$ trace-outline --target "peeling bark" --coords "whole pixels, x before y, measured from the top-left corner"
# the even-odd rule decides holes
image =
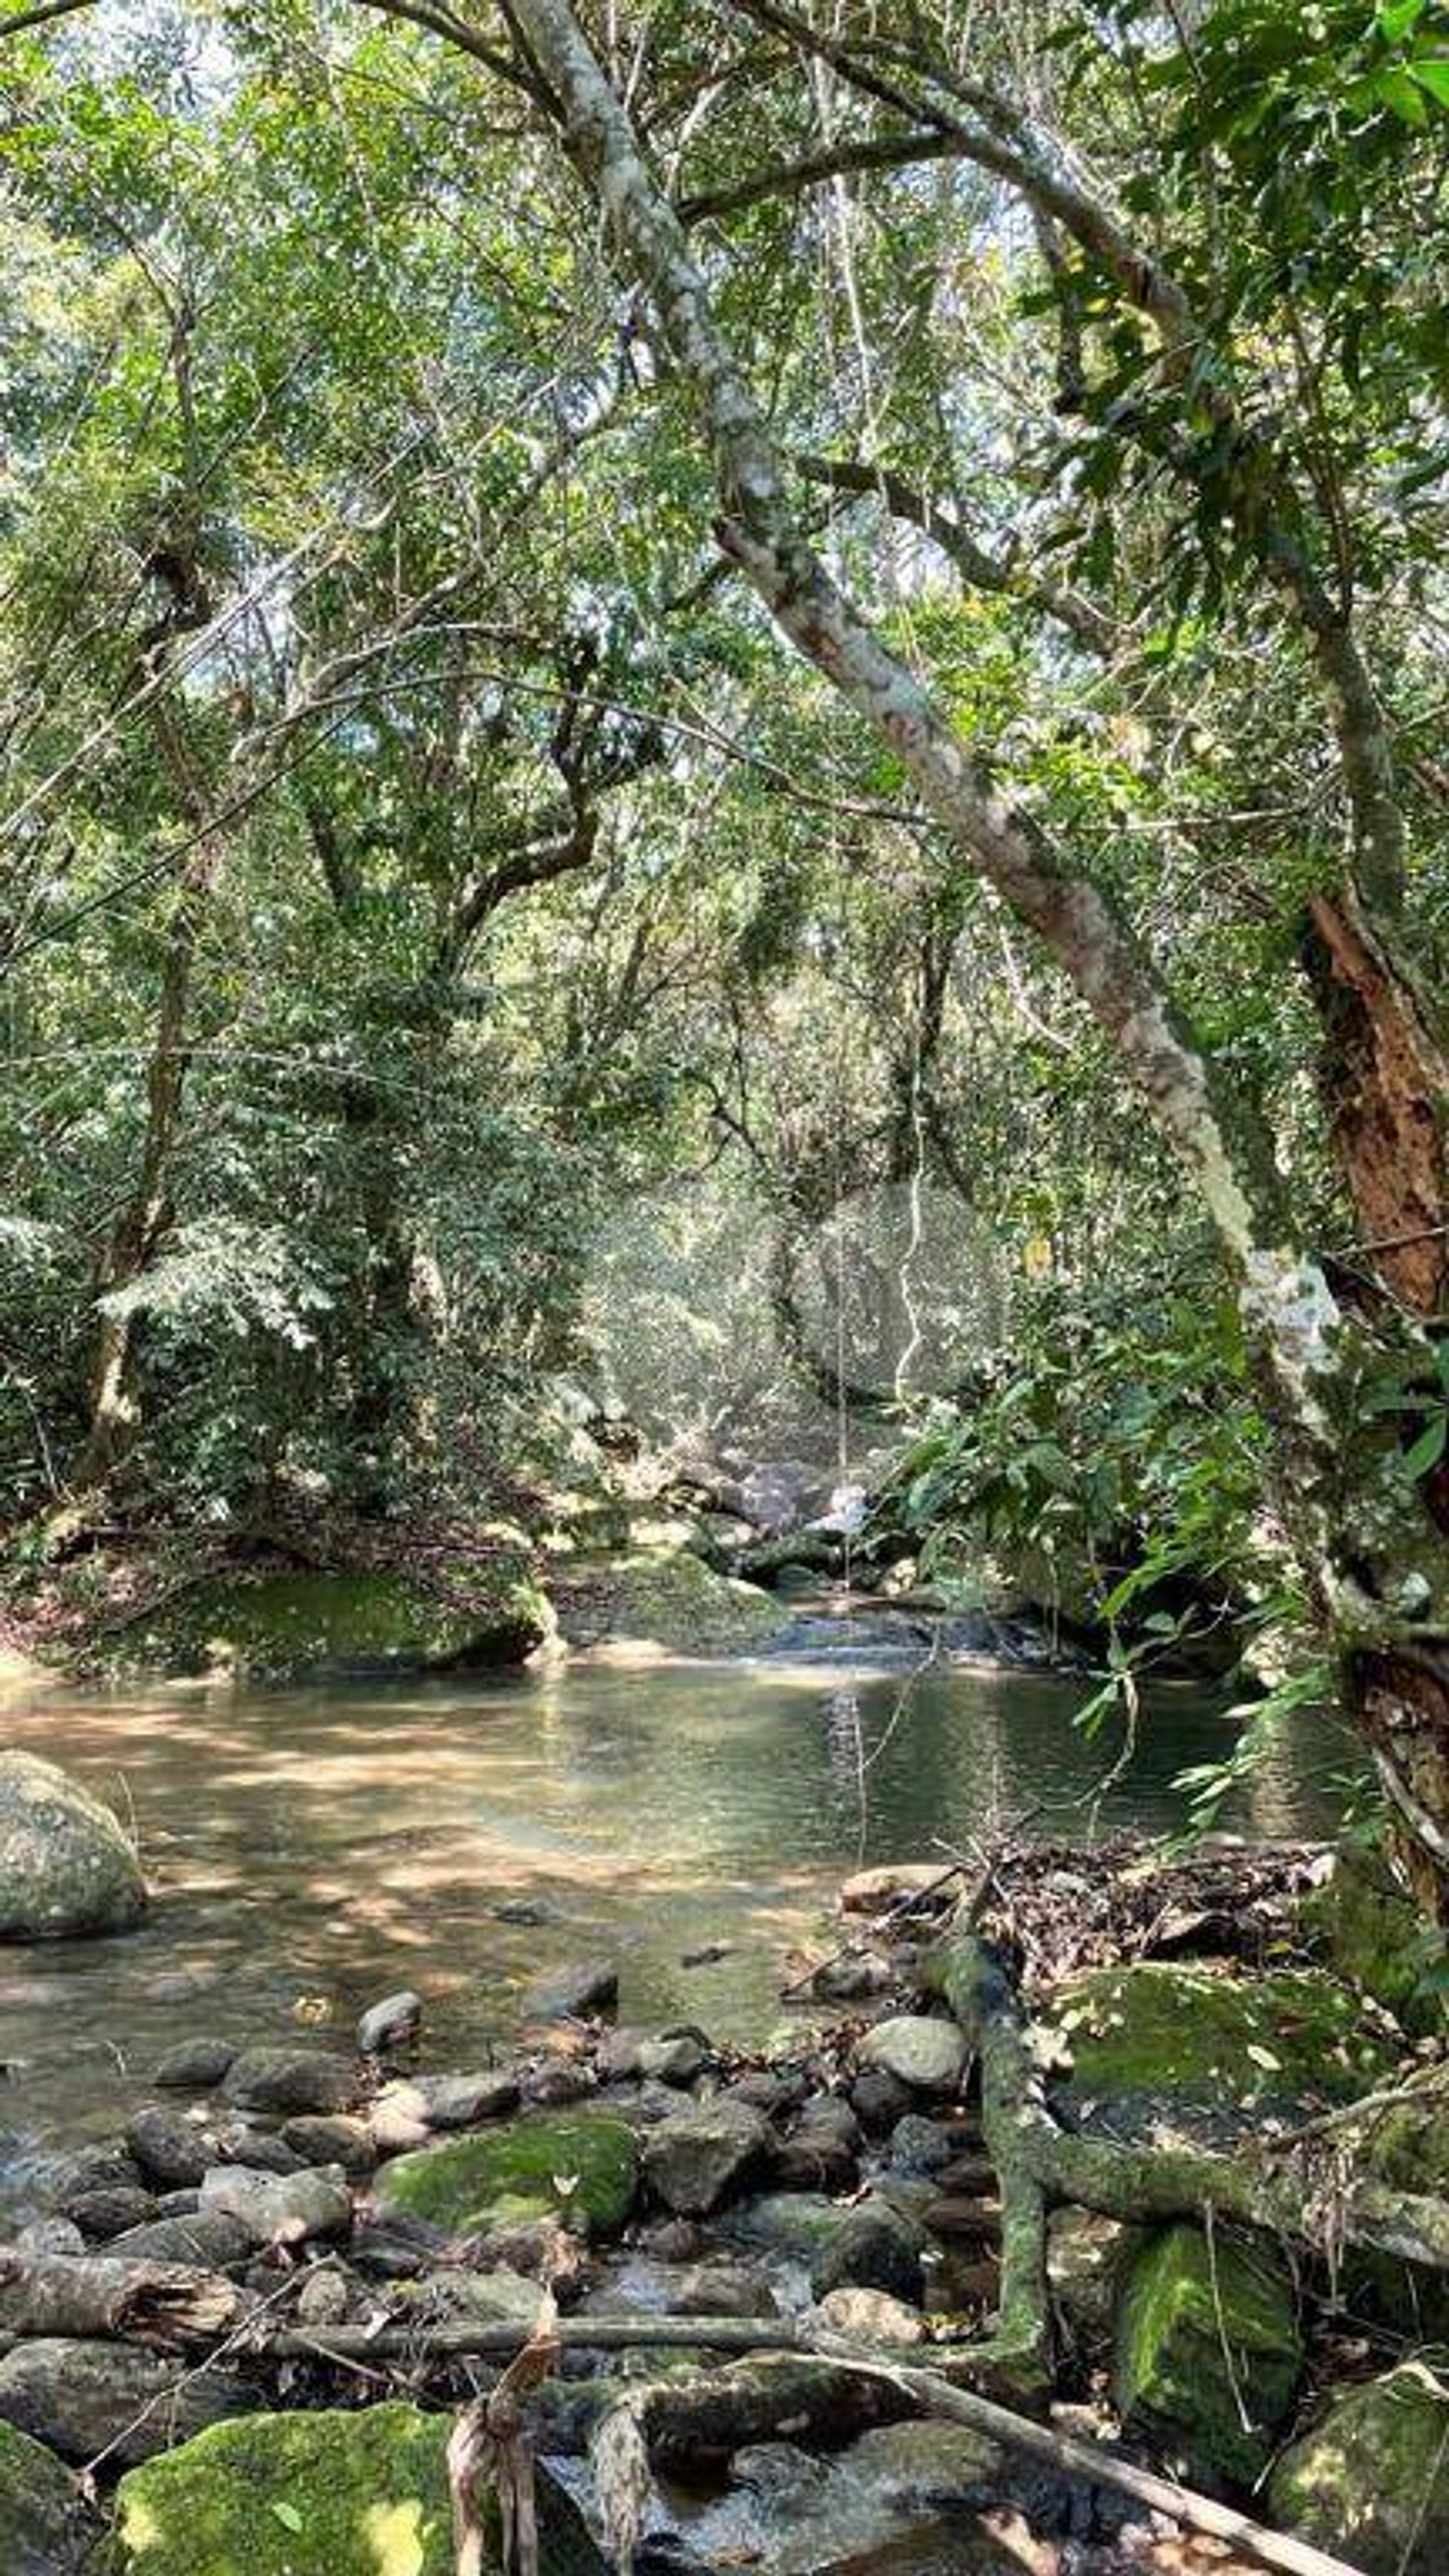
[[[1449,1165],[1446,1161],[1445,1114],[1449,1093],[1444,1057],[1425,1008],[1351,897],[1314,896],[1304,943],[1305,963],[1325,1033],[1320,1077],[1335,1153],[1353,1196],[1367,1250],[1390,1291],[1417,1316],[1433,1316],[1443,1304],[1449,1260]]]

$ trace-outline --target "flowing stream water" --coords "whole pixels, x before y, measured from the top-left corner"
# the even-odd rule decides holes
[[[162,1687],[41,1696],[3,1709],[3,1740],[64,1764],[131,1819],[156,1896],[145,1927],[124,1939],[59,1943],[0,1952],[0,2169],[18,2190],[35,2148],[110,2129],[149,2093],[150,2070],[164,2046],[200,2032],[270,2043],[306,2027],[333,2028],[346,2046],[360,2005],[404,1984],[424,1994],[430,2065],[476,2067],[516,2029],[525,1979],[552,1964],[604,1953],[621,1968],[620,2019],[656,2027],[694,2021],[721,2042],[759,2043],[786,2018],[778,1996],[843,1874],[864,1862],[946,1857],[998,1820],[1033,1811],[1038,1829],[1082,1838],[1127,1824],[1164,1830],[1182,1821],[1172,1777],[1186,1764],[1222,1756],[1231,1736],[1211,1701],[1182,1687],[1159,1694],[1131,1765],[1095,1806],[1114,1749],[1072,1728],[1086,1686],[1059,1673],[934,1665],[916,1678],[827,1662],[580,1661],[553,1672],[307,1689]],[[1286,1739],[1229,1821],[1262,1836],[1319,1832],[1332,1818],[1343,1741],[1319,1721]],[[685,1956],[717,1943],[727,1955],[689,1967]]]

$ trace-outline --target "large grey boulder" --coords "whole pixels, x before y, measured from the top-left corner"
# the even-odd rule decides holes
[[[146,1909],[146,1887],[135,1851],[112,1811],[53,1764],[24,1752],[0,1752],[0,1938],[22,1941],[120,1932],[135,1926]]]

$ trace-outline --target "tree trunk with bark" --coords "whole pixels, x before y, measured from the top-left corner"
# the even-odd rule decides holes
[[[893,749],[943,835],[1051,950],[1078,990],[1201,1196],[1236,1276],[1242,1316],[1275,1433],[1275,1503],[1298,1555],[1323,1630],[1342,1661],[1348,1698],[1413,1851],[1417,1886],[1429,1912],[1449,1921],[1449,1549],[1403,1469],[1396,1443],[1362,1421],[1363,1336],[1337,1301],[1318,1256],[1295,1238],[1260,1125],[1178,1013],[1163,980],[1104,890],[995,785],[918,680],[891,652],[808,545],[792,513],[784,461],[719,321],[687,237],[567,0],[515,0],[514,19],[575,170],[600,207],[620,275],[648,298],[713,458],[721,503],[717,541],[750,580],[785,638]],[[1338,628],[1313,635],[1320,671],[1332,691],[1364,878],[1378,895],[1401,845],[1373,707],[1350,637]],[[1392,1012],[1381,1011],[1359,1043],[1377,1066],[1415,1057],[1401,1030],[1404,984],[1395,976]],[[1391,1126],[1417,1139],[1415,1210],[1432,1223],[1436,1145],[1420,1136],[1421,1117],[1401,1098]],[[1165,330],[1186,329],[1168,279],[1132,269],[1135,292],[1160,302]],[[1346,1092],[1337,1132],[1373,1135],[1385,1109],[1372,1095],[1351,1115]],[[1333,972],[1362,1014],[1365,971],[1340,942]],[[1307,617],[1318,604],[1285,564],[1275,571]],[[1426,1056],[1420,1070],[1437,1085],[1438,1065]]]

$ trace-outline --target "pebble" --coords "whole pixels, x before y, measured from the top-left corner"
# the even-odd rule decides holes
[[[959,2085],[970,2055],[964,2032],[952,2021],[924,2015],[898,2015],[877,2024],[862,2037],[857,2053],[860,2066],[879,2068],[912,2090],[941,2094],[952,2093]]]
[[[246,2108],[277,2114],[332,2113],[348,2108],[359,2090],[358,2071],[352,2060],[335,2052],[283,2046],[252,2049],[233,2060],[222,2087],[228,2099]]]
[[[224,2080],[237,2053],[232,2044],[203,2036],[180,2042],[165,2053],[155,2068],[153,2080],[158,2088],[203,2091],[212,2089]]]
[[[429,2129],[443,2131],[471,2127],[474,2123],[511,2114],[519,2107],[521,2078],[517,2069],[505,2067],[475,2073],[418,2078],[413,2089],[420,2103],[423,2117]]]
[[[239,2166],[224,2166],[208,2172],[202,2186],[202,2214],[213,2212],[233,2219],[250,2234],[255,2246],[296,2246],[316,2239],[346,2235],[352,2226],[352,2201],[340,2171],[311,2169],[285,2176]]]
[[[423,2013],[422,1998],[412,1990],[402,1990],[381,2000],[364,2011],[358,2021],[356,2033],[358,2050],[364,2055],[381,2056],[414,2048],[420,2037]]]
[[[217,2161],[217,2140],[178,2112],[158,2105],[141,2109],[130,2119],[125,2133],[128,2150],[149,2180],[164,2189],[198,2186],[206,2170]]]
[[[335,2164],[350,2176],[371,2172],[378,2156],[373,2132],[364,2120],[346,2114],[330,2115],[300,2115],[285,2122],[281,2133],[282,2143],[308,2166]]]

